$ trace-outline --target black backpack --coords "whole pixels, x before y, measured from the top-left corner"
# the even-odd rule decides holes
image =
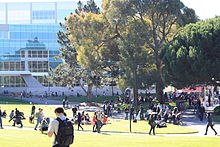
[[[74,137],[74,131],[72,122],[67,119],[66,120],[62,120],[59,118],[55,119],[59,122],[58,134],[57,132],[55,139],[59,145],[67,146],[73,143]]]

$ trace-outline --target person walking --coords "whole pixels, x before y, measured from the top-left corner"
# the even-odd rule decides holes
[[[140,107],[140,120],[144,120],[144,108],[142,104]]]
[[[81,125],[82,120],[82,116],[80,112],[79,111],[77,118],[78,128],[78,132],[80,127],[81,128],[83,132],[83,127]]]
[[[199,109],[199,115],[200,121],[203,121],[203,119],[205,111],[205,108],[202,104],[201,107]]]
[[[96,128],[98,133],[100,133],[101,128],[102,124],[102,117],[103,119],[102,114],[100,110],[97,112],[96,119]]]
[[[0,108],[0,128],[3,129],[2,122],[2,117],[1,106]]]
[[[213,119],[211,113],[208,113],[207,116],[207,121],[208,121],[205,134],[203,135],[207,135],[208,129],[210,125],[211,129],[215,132],[215,135],[217,135],[217,133],[215,129],[212,127],[214,126]]]
[[[14,110],[12,110],[9,117],[10,117],[10,120],[12,120],[13,119],[15,115]],[[9,121],[9,122],[10,122],[11,121]]]
[[[128,106],[126,106],[125,111],[125,120],[128,120],[128,116],[129,112]]]
[[[154,114],[152,113],[149,118],[149,124],[151,128],[150,127],[149,135],[151,135],[151,131],[153,131],[153,135],[155,135],[155,129],[156,125],[155,118]]]
[[[96,117],[96,112],[94,112],[94,115],[92,120],[93,126],[93,132],[96,132],[97,131],[96,126],[97,120],[96,119],[97,115]]]
[[[211,105],[211,94],[209,94],[208,99],[208,104],[210,108]]]
[[[49,126],[48,133],[48,137],[52,137],[54,133],[54,135],[55,137],[53,143],[53,147],[68,147],[73,143],[74,137],[74,133],[73,124],[68,120],[64,114],[64,109],[60,107],[58,108],[56,108],[55,111],[54,111],[57,117],[55,120],[53,120]]]
[[[39,112],[36,113],[37,121],[37,123],[34,129],[35,130],[37,130],[38,125],[41,124],[41,123],[44,117],[43,110],[44,109],[39,108]]]
[[[66,100],[64,98],[63,101],[63,108],[65,109]]]

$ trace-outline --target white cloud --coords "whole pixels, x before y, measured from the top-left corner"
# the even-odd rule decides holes
[[[202,19],[212,18],[216,16],[220,16],[220,0],[182,0],[183,3],[187,6],[194,9],[195,10],[197,15]]]

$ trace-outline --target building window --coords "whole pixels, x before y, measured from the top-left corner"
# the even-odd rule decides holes
[[[9,39],[9,32],[3,31],[1,31],[0,34],[0,39]]]
[[[24,50],[20,52],[22,58],[25,58],[25,51]]]
[[[32,19],[34,20],[49,19],[55,19],[55,11],[53,10],[34,10],[32,13]]]
[[[21,76],[0,76],[0,86],[3,87],[25,87],[25,83]]]
[[[25,65],[24,61],[19,62],[15,62],[11,61],[9,62],[0,62],[0,71],[24,71],[25,69]]]
[[[28,51],[28,58],[48,58],[48,51],[38,51],[34,50],[36,51]]]
[[[29,61],[28,63],[28,67],[30,72],[48,72],[48,61]]]

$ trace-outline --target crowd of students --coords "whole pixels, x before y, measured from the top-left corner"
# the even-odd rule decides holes
[[[73,124],[77,124],[77,130],[79,131],[80,129],[83,130],[83,125],[90,125],[94,126],[92,128],[93,132],[97,132],[100,133],[102,126],[107,124],[108,118],[108,116],[101,112],[103,111],[99,110],[95,112],[94,113],[93,117],[91,118],[88,113],[85,113],[85,111],[80,112],[76,113],[77,112],[77,108],[75,106],[73,109],[72,107],[73,114],[73,118],[72,120]]]

